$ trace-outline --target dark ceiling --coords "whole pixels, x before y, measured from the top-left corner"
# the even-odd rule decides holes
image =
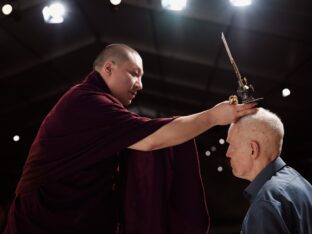
[[[106,44],[118,42],[128,44],[138,50],[143,57],[145,74],[143,80],[144,88],[130,109],[143,115],[154,117],[190,114],[210,107],[234,94],[237,87],[236,78],[221,40],[221,32],[224,32],[233,55],[242,73],[256,89],[256,96],[262,96],[265,100],[260,104],[278,114],[284,122],[286,131],[283,156],[288,163],[299,171],[311,182],[312,178],[311,135],[311,125],[312,51],[312,0],[254,0],[254,4],[245,8],[236,8],[230,5],[229,0],[188,0],[188,7],[183,12],[170,12],[161,8],[160,0],[126,0],[117,8],[112,7],[107,0],[62,0],[67,6],[68,13],[63,24],[45,24],[43,20],[41,10],[49,1],[39,0],[14,0],[16,8],[13,15],[0,17],[0,125],[1,153],[0,162],[1,204],[9,200],[19,177],[31,143],[42,120],[61,95],[70,87],[83,79],[91,69],[94,58]],[[226,138],[227,127],[215,127],[197,139],[202,161],[202,172],[207,191],[212,223],[212,233],[237,233],[248,205],[242,195],[242,191],[247,183],[233,177],[225,161],[226,146],[218,144],[219,138]],[[291,95],[285,98],[281,94],[281,90],[286,87],[291,90]],[[208,158],[204,153],[213,146],[217,148]],[[17,133],[21,138],[19,142],[13,142],[12,138]],[[216,170],[218,166],[225,167],[221,173]]]

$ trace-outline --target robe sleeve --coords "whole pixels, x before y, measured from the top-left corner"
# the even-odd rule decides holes
[[[126,150],[122,170],[125,175],[120,177],[124,180],[121,187],[123,189],[122,222],[122,228],[124,233],[131,234],[191,234],[204,234],[208,233],[210,220],[207,207],[204,189],[201,176],[198,155],[194,139],[183,144],[172,147],[154,151],[146,152],[131,150]]]

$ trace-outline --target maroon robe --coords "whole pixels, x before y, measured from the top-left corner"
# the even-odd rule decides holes
[[[195,141],[188,141],[188,142],[171,148],[148,152],[136,151],[129,151],[125,158],[126,176],[121,177],[126,179],[125,191],[123,191],[123,209],[124,209],[122,222],[125,226],[121,228],[128,234],[203,234],[208,233],[209,225],[207,208],[201,178],[197,151]]]
[[[71,88],[59,101],[44,120],[33,143],[23,170],[23,174],[16,190],[16,195],[9,212],[6,234],[30,233],[34,234],[55,233],[59,234],[82,233],[115,233],[117,222],[119,229],[127,234],[152,233],[189,233],[193,234],[205,233],[208,227],[208,217],[200,175],[196,149],[192,143],[187,143],[180,146],[164,150],[146,152],[127,150],[127,147],[149,135],[172,120],[172,118],[149,119],[130,112],[115,98],[111,94],[106,84],[97,72],[92,72],[84,82]],[[116,186],[120,158],[123,163],[120,167],[121,178]]]

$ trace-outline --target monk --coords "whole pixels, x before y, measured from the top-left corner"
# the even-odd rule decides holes
[[[138,91],[142,90],[143,62],[138,52],[125,44],[111,44],[104,49],[94,61],[93,70],[84,81],[68,90],[56,104],[43,121],[32,145],[8,215],[8,221],[5,233],[10,234],[30,233],[34,234],[91,233],[164,234],[168,233],[193,234],[203,234],[209,231],[209,218],[201,179],[197,153],[193,138],[216,125],[226,125],[245,115],[255,112],[254,104],[231,105],[227,102],[223,102],[203,112],[175,118],[159,118],[153,119],[140,116],[125,109],[135,97]]]

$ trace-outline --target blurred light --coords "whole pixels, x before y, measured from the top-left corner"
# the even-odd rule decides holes
[[[282,96],[285,97],[289,96],[291,92],[290,91],[288,88],[286,88],[282,90]]]
[[[171,10],[178,11],[184,9],[186,6],[187,0],[162,0],[162,7],[166,9]]]
[[[214,146],[212,146],[211,149],[211,151],[214,151],[212,152],[216,151],[216,147]]]
[[[120,4],[121,2],[121,0],[110,0],[110,2],[111,4],[116,6]]]
[[[219,141],[220,144],[224,144],[225,142],[226,141],[222,138],[220,138]]]
[[[251,5],[252,1],[253,0],[230,0],[230,1],[233,6],[242,7],[246,6]]]
[[[2,6],[2,12],[4,15],[8,15],[12,13],[13,9],[12,5],[8,4],[6,4]]]
[[[220,165],[217,169],[218,172],[222,172],[223,171],[223,167],[221,166]]]
[[[210,156],[211,154],[211,153],[208,149],[205,153],[206,156]]]
[[[12,140],[16,142],[20,140],[20,137],[17,135],[16,134],[13,138],[14,139]]]
[[[65,20],[64,19],[63,17],[65,13],[65,8],[63,4],[59,3],[54,3],[52,4],[44,7],[42,11],[43,16],[46,23],[56,24],[61,23]]]

